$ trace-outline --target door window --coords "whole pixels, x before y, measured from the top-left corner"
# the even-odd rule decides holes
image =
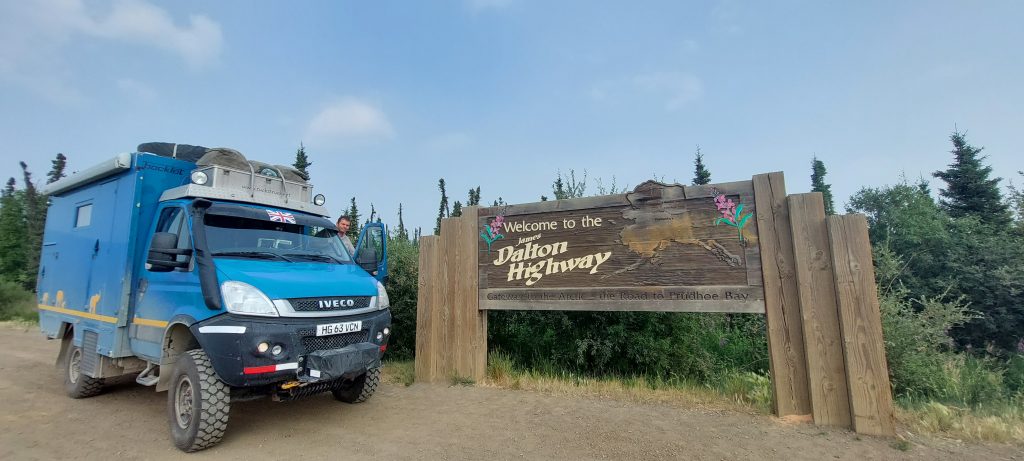
[[[157,226],[155,232],[167,232],[176,234],[178,237],[176,249],[192,249],[190,231],[185,216],[184,209],[179,207],[169,207],[163,209],[158,219]],[[175,260],[179,262],[188,261],[189,255],[176,255]],[[187,271],[192,269],[190,268],[180,268],[175,270]]]

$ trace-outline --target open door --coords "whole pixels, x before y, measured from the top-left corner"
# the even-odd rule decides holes
[[[387,278],[388,273],[387,268],[387,257],[386,238],[387,234],[386,227],[381,223],[366,223],[362,228],[355,247],[356,249],[354,258],[356,262],[379,281],[384,282]]]

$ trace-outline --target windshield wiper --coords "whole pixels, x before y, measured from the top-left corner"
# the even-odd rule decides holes
[[[214,256],[233,256],[250,257],[260,259],[280,259],[289,262],[294,262],[294,261],[280,254],[271,252],[261,251],[226,251],[222,252],[215,252],[211,254]]]
[[[299,253],[288,253],[287,256],[290,256],[303,258],[322,261],[334,262],[339,264],[343,264],[344,262],[330,255],[317,254]]]

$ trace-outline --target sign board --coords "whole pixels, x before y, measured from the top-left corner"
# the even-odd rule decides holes
[[[480,309],[586,310],[765,313],[765,304],[752,180],[694,187],[648,181],[626,194],[483,208],[479,210],[477,239]]]

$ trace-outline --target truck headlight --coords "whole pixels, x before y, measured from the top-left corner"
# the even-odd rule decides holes
[[[277,317],[280,315],[269,298],[258,289],[246,283],[235,281],[226,281],[221,286],[221,290],[227,311],[236,314]]]
[[[384,286],[379,280],[377,283],[378,296],[377,294],[377,305],[378,309],[382,309],[389,308],[390,306],[388,295]]]

